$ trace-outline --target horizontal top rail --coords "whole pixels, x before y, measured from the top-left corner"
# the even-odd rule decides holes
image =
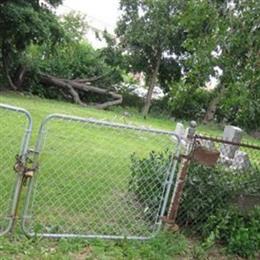
[[[179,135],[174,131],[170,131],[155,129],[151,128],[141,127],[124,124],[117,123],[101,120],[99,120],[91,118],[86,118],[75,116],[60,114],[50,114],[44,119],[42,123],[42,128],[49,121],[53,119],[61,119],[71,121],[76,121],[80,122],[100,125],[113,127],[116,128],[129,129],[155,133],[160,134],[171,135],[175,136],[178,141],[182,140],[181,139]]]
[[[28,126],[29,124],[28,128],[30,132],[32,129],[32,118],[30,112],[29,112],[25,109],[18,107],[6,104],[0,103],[0,108],[13,111],[18,112],[25,114],[28,120]]]
[[[225,140],[222,138],[211,137],[199,135],[195,135],[194,137],[195,141],[196,139],[207,140],[221,143],[233,145],[238,146],[249,148],[253,149],[260,150],[260,146],[253,145],[245,143],[232,142],[232,141]]]

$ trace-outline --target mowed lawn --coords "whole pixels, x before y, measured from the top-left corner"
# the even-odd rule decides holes
[[[160,152],[164,151],[175,152],[176,142],[171,136],[140,131],[105,127],[98,124],[94,124],[55,119],[48,122],[44,133],[42,153],[39,158],[39,170],[29,205],[24,224],[27,232],[57,234],[74,234],[140,236],[150,237],[156,230],[156,218],[148,222],[145,216],[146,209],[139,204],[128,190],[129,182],[131,178],[131,155],[135,154],[140,158],[144,158],[152,151]],[[6,238],[0,238],[0,257],[8,258],[13,251],[23,258],[37,255],[32,245],[43,247],[43,255],[50,257],[58,257],[78,258],[82,256],[97,259],[120,259],[127,258],[140,259],[147,257],[151,259],[161,259],[158,250],[165,250],[165,259],[185,254],[194,255],[205,255],[197,245],[190,245],[183,236],[176,235],[162,234],[157,238],[145,243],[129,242],[100,242],[74,241],[70,244],[68,240],[56,242],[46,240],[33,242],[23,243],[23,238],[19,238],[17,242],[11,245]],[[30,148],[34,148],[41,121],[49,114],[56,113],[134,125],[137,126],[167,130],[174,130],[175,122],[165,118],[150,117],[145,121],[140,114],[130,111],[130,116],[124,116],[125,109],[115,108],[111,111],[105,111],[82,107],[68,103],[43,99],[8,92],[0,94],[0,103],[18,106],[26,109],[31,113],[33,120],[33,131],[30,143]],[[7,212],[10,202],[10,194],[14,181],[13,167],[15,160],[15,156],[19,151],[21,141],[26,122],[23,116],[5,111],[0,111],[0,145],[1,149],[0,162],[1,177],[0,188],[1,193],[0,202],[0,231],[8,226]],[[213,125],[209,127],[199,127],[199,132],[206,132],[210,135],[221,135],[221,129]],[[28,188],[27,185],[22,196],[24,200]],[[154,209],[159,215],[159,207]],[[174,242],[176,245],[169,244],[167,249],[166,244]]]
[[[54,234],[108,235],[123,236],[148,237],[154,233],[157,227],[156,223],[159,219],[160,208],[148,209],[154,212],[153,221],[145,221],[145,213],[146,209],[138,202],[129,190],[129,184],[131,180],[131,156],[135,155],[145,159],[151,151],[162,152],[166,150],[174,154],[176,148],[176,141],[168,134],[160,134],[132,129],[123,129],[111,126],[107,126],[97,123],[89,123],[54,118],[47,123],[42,138],[43,147],[39,157],[39,169],[36,180],[33,186],[33,194],[30,198],[29,208],[25,215],[25,226],[27,233],[32,232]],[[11,173],[15,155],[17,154],[25,125],[22,114],[1,110],[1,124],[5,127],[1,127],[1,146],[9,148],[4,150],[1,162],[1,170],[10,169],[2,188],[5,196],[1,211],[3,212],[10,203],[6,203],[15,175]],[[49,114],[55,112],[70,114],[68,110],[63,109],[70,104],[63,104],[64,108],[59,107],[60,103],[56,103],[55,109],[51,109],[46,102],[41,100],[44,105],[38,103],[34,104],[34,108],[43,108],[41,119],[36,111],[32,113],[34,124],[33,137],[29,147],[33,148],[36,141],[36,134],[41,120]],[[95,117],[105,119],[106,112],[86,109],[89,113],[83,117]],[[31,112],[33,108],[20,103],[4,102],[25,108]],[[83,116],[81,113],[76,114],[77,106],[73,106],[71,114]],[[110,121],[117,121],[110,116],[117,113],[107,113]],[[10,152],[9,143],[13,144]],[[161,189],[161,197],[165,190]],[[27,104],[33,105],[27,99]],[[25,191],[29,189],[27,184]],[[166,181],[162,178],[161,183]]]

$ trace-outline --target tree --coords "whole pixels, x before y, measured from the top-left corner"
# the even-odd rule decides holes
[[[56,6],[61,3],[61,0],[52,0],[46,1],[41,4],[38,0],[32,0],[28,1],[22,0],[11,0],[7,1],[2,1],[0,7],[0,42],[2,66],[10,87],[15,90],[20,86],[24,76],[26,68],[19,61],[29,43],[42,43],[47,39],[53,42],[57,42],[62,35],[62,31],[56,18],[50,10],[48,6]]]
[[[49,97],[53,95],[57,97],[62,93],[63,97],[72,100],[76,103],[85,106],[86,104],[85,100],[89,100],[90,93],[95,94],[100,96],[97,107],[102,108],[121,103],[122,99],[121,95],[114,92],[109,88],[104,88],[99,85],[113,81],[111,74],[112,69],[106,65],[102,56],[99,52],[94,50],[88,43],[84,42],[84,38],[87,27],[84,16],[75,13],[71,13],[66,16],[60,21],[57,16],[53,13],[51,8],[56,6],[62,2],[59,0],[51,0],[42,2],[34,0],[27,1],[9,0],[0,5],[0,46],[2,55],[1,58],[6,77],[10,87],[14,90],[21,90],[24,81],[27,75],[28,86],[38,93],[45,94]]]
[[[131,70],[140,72],[144,72],[148,89],[143,110],[143,115],[146,117],[149,111],[151,104],[152,93],[156,84],[162,63],[168,59],[174,60],[174,56],[178,56],[181,52],[181,46],[184,36],[182,32],[178,28],[175,17],[182,5],[180,0],[167,0],[163,1],[153,0],[120,0],[120,8],[122,12],[121,18],[118,22],[116,32],[118,38],[120,42],[119,45],[122,51],[127,54]],[[172,62],[171,64],[178,67],[178,62]]]
[[[99,51],[93,49],[91,45],[83,41],[77,42],[73,41],[63,42],[51,49],[48,43],[41,46],[37,45],[32,45],[27,51],[27,64],[31,64],[30,69],[32,73],[33,70],[35,75],[30,78],[36,78],[36,84],[27,84],[34,87],[30,91],[38,95],[43,95],[49,98],[57,98],[61,97],[67,100],[71,100],[75,103],[84,106],[95,101],[95,106],[99,108],[106,108],[113,105],[120,104],[122,101],[122,96],[114,92],[114,84],[120,81],[120,76],[115,69],[106,64],[105,59]],[[99,97],[93,96],[98,95]]]
[[[67,14],[62,16],[61,15],[60,21],[61,19],[61,24],[64,29],[67,39],[71,41],[78,42],[84,39],[88,30],[88,24],[86,20],[86,15],[79,13],[81,12],[72,11]]]
[[[179,29],[185,32],[185,39],[182,44],[184,51],[179,60],[182,66],[185,77],[181,80],[189,86],[193,86],[193,92],[199,87],[203,87],[210,76],[215,74],[214,69],[217,66],[221,68],[223,75],[219,77],[219,83],[209,104],[204,120],[206,122],[210,121],[216,118],[233,123],[248,129],[258,129],[260,120],[260,87],[259,53],[260,45],[260,35],[259,30],[260,8],[259,1],[253,0],[235,0],[231,6],[230,1],[218,0],[187,0],[183,6],[182,12],[178,13],[178,21]]]
[[[189,89],[191,85],[194,93],[201,87],[205,87],[206,82],[210,80],[210,76],[216,76],[215,68],[218,64],[218,56],[211,54],[219,49],[219,40],[217,36],[219,32],[224,30],[222,15],[223,16],[223,1],[193,0],[187,0],[183,6],[183,11],[178,14],[178,23],[181,30],[185,31],[186,37],[182,45],[183,49],[185,50],[180,58],[180,62],[183,68],[185,77],[182,79],[188,86]],[[216,107],[216,101],[219,99],[217,94],[209,104],[205,118],[212,117],[212,112]],[[184,98],[192,98],[192,95],[187,96]]]
[[[229,7],[225,15],[225,19],[227,30],[222,32],[218,37],[222,52],[221,56],[219,60],[219,65],[223,71],[223,75],[221,78],[221,84],[225,90],[225,96],[222,96],[220,101],[222,113],[229,121],[249,129],[256,129],[260,127],[260,54],[260,28],[259,24],[260,18],[260,8],[259,1],[255,0],[235,0],[232,8]]]

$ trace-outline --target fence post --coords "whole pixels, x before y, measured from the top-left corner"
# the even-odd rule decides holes
[[[185,183],[185,181],[189,165],[191,160],[190,156],[189,156],[193,149],[194,141],[194,136],[196,131],[196,127],[197,125],[195,121],[191,121],[189,126],[186,131],[185,138],[186,144],[184,152],[181,156],[181,161],[179,171],[178,171],[175,185],[170,205],[167,217],[166,223],[170,225],[171,226],[175,225],[175,221],[177,216],[180,201]]]

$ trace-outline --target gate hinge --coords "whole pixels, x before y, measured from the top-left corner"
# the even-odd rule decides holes
[[[173,156],[173,159],[179,162],[181,161],[181,155],[177,156]]]
[[[182,159],[186,159],[189,160],[193,157],[192,156],[191,154],[187,155],[183,154],[178,155],[180,156],[174,156],[173,159],[178,160],[176,161],[181,162]]]

